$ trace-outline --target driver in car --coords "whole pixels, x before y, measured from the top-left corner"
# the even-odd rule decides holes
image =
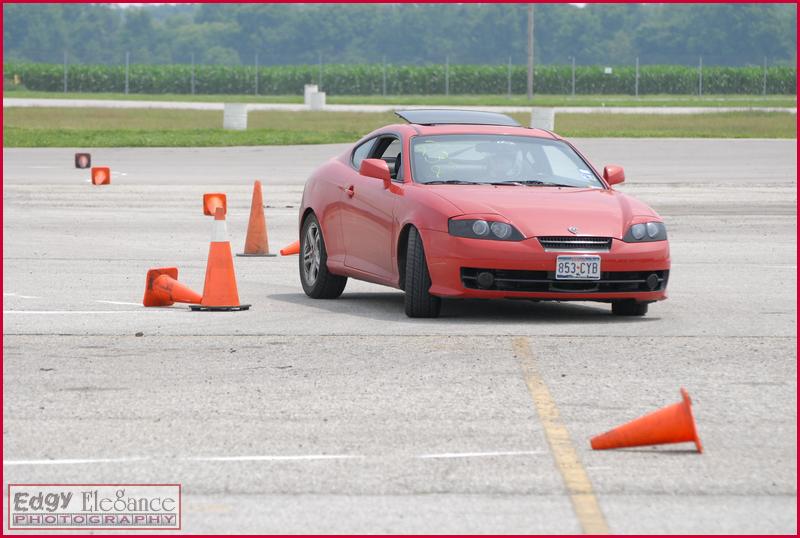
[[[506,142],[493,144],[492,152],[488,153],[486,158],[488,178],[494,181],[506,181],[520,179],[520,174],[522,170],[522,157],[521,153],[515,144]]]

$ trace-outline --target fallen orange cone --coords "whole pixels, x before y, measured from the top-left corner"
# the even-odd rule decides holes
[[[694,442],[698,452],[703,453],[702,445],[697,433],[691,407],[691,400],[685,389],[681,388],[682,401],[646,415],[591,439],[591,447],[596,450],[687,442]]]
[[[111,175],[109,167],[91,167],[91,180],[94,185],[107,185],[111,183]]]
[[[250,216],[245,243],[244,252],[237,254],[237,256],[252,257],[270,257],[275,255],[269,253],[268,236],[264,212],[262,192],[262,186],[260,181],[255,181],[254,186],[252,199]]]
[[[300,246],[299,240],[287,246],[280,250],[280,254],[283,256],[287,256],[297,254],[299,254]]]
[[[209,251],[203,295],[199,305],[190,305],[191,310],[218,311],[231,311],[246,310],[250,308],[249,304],[240,304],[230,244],[228,240],[225,218],[225,209],[221,206],[217,206],[215,210],[211,241]]]
[[[176,302],[197,304],[201,302],[201,296],[186,286],[177,281],[178,275],[178,269],[175,267],[151,269],[147,272],[146,282],[146,287],[143,302],[144,307],[169,306]]]

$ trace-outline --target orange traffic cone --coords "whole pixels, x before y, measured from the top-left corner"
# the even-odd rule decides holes
[[[91,155],[88,153],[76,153],[74,157],[75,168],[81,169],[85,169],[91,167]]]
[[[175,267],[151,269],[147,272],[146,282],[146,287],[143,302],[144,307],[165,306],[170,306],[176,302],[200,304],[202,298],[200,295],[177,281],[178,275],[178,269]]]
[[[674,404],[634,420],[591,439],[591,447],[596,450],[649,445],[689,442],[694,442],[698,452],[703,453],[702,445],[698,436],[691,408],[691,400],[685,389],[681,388],[682,402]]]
[[[221,207],[223,210],[223,215],[227,215],[227,201],[225,193],[207,193],[203,195],[203,205],[204,215],[211,216],[216,216],[216,207]]]
[[[251,207],[250,217],[245,244],[244,251],[236,256],[253,257],[271,257],[276,255],[269,253],[268,236],[263,206],[262,189],[261,181],[255,181],[254,186]]]
[[[246,310],[250,308],[250,304],[240,305],[230,244],[227,237],[224,208],[220,204],[215,208],[214,223],[208,258],[203,295],[199,305],[190,305],[191,310],[218,311],[231,311]]]
[[[91,167],[91,177],[93,185],[106,185],[111,183],[111,175],[109,167]]]
[[[287,256],[297,254],[299,254],[300,246],[299,240],[287,246],[280,250],[281,256]]]

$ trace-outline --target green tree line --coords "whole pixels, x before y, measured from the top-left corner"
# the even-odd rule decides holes
[[[185,64],[248,65],[275,65],[330,63],[374,64],[383,62],[412,65],[441,64],[447,56],[452,63],[497,65],[525,63],[527,6],[523,4],[217,4],[167,5],[123,8],[113,4],[7,4],[3,5],[3,41],[5,61],[61,63],[66,52],[68,63],[120,65],[127,51],[136,64]],[[702,55],[704,64],[726,66],[761,65],[765,57],[770,65],[794,65],[796,60],[796,4],[589,4],[583,7],[565,4],[538,4],[535,8],[535,56],[537,64],[569,64],[574,56],[578,65],[631,65],[638,56],[642,64],[696,65]]]

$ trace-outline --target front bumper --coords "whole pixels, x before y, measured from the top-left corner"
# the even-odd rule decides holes
[[[422,237],[432,283],[429,292],[435,296],[461,298],[522,298],[565,301],[574,300],[608,301],[622,299],[632,299],[643,303],[667,299],[666,289],[670,266],[668,241],[629,243],[614,239],[608,252],[560,252],[546,251],[535,237],[516,242],[484,240],[455,237],[446,232],[421,230]],[[556,281],[554,277],[557,256],[562,255],[578,255],[583,254],[601,256],[601,281]],[[481,289],[474,277],[481,271],[491,272],[497,279],[489,289]],[[650,273],[659,276],[659,286],[653,291],[642,282]]]

